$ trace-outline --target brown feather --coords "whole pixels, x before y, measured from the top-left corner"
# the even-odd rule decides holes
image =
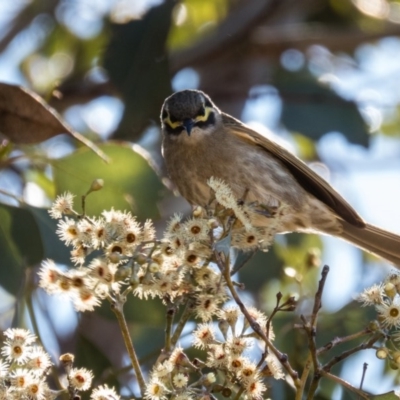
[[[261,147],[281,161],[293,175],[301,186],[309,193],[328,206],[339,216],[349,223],[357,227],[361,228],[365,226],[365,222],[345,199],[320,176],[310,168],[301,160],[283,147],[264,136],[254,131],[236,119],[222,112],[224,126],[229,126],[229,132],[236,135],[241,140]]]

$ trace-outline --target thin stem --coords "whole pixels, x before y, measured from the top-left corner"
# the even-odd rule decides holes
[[[171,307],[167,309],[165,335],[165,344],[164,349],[167,354],[171,351],[171,343],[172,325],[175,313],[175,307]]]
[[[240,398],[243,392],[244,392],[244,388],[241,387],[238,391],[234,399],[235,400],[240,400]]]
[[[303,326],[306,332],[307,332],[309,348],[314,371],[314,377],[311,384],[308,394],[307,399],[313,399],[316,390],[317,390],[320,378],[321,378],[320,371],[320,364],[318,359],[316,343],[317,319],[318,313],[322,306],[322,296],[328,273],[329,273],[329,267],[325,265],[322,270],[321,277],[315,297],[313,309],[310,322],[307,322],[304,316],[300,316],[303,322]]]
[[[309,354],[304,367],[300,380],[301,384],[298,391],[297,390],[295,400],[302,400],[305,387],[312,365],[312,359],[311,354]]]
[[[359,389],[362,390],[363,385],[367,369],[369,364],[365,363],[363,365],[363,371],[361,380]]]
[[[189,299],[187,303],[184,311],[179,320],[171,339],[171,348],[175,347],[175,346],[179,339],[184,328],[192,313],[192,308],[194,304],[194,300],[193,299]]]
[[[144,379],[137,356],[132,343],[129,331],[125,317],[123,311],[123,305],[127,298],[119,296],[111,302],[111,308],[115,314],[117,318],[121,331],[125,345],[127,350],[134,370],[137,378],[140,389],[141,395],[143,397],[145,393],[146,387]]]
[[[351,355],[361,350],[372,348],[374,343],[378,340],[379,340],[382,335],[383,334],[377,333],[379,334],[376,334],[370,339],[366,342],[362,343],[359,345],[353,348],[343,352],[343,353],[338,356],[334,357],[331,361],[325,364],[322,368],[323,371],[329,372],[333,366]]]
[[[321,375],[336,382],[345,387],[349,390],[355,393],[360,397],[366,400],[370,399],[370,395],[369,397],[365,392],[354,387],[349,383],[341,378],[328,372],[321,370]]]
[[[322,347],[317,350],[317,354],[319,355],[327,351],[340,344],[353,340],[371,333],[371,331],[367,328],[366,328],[361,331],[355,333],[344,337],[337,337],[332,340]]]

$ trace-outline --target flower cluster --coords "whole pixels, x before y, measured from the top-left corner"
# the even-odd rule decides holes
[[[190,360],[183,348],[177,346],[168,358],[158,363],[153,369],[150,375],[150,380],[147,386],[146,399],[151,400],[178,399],[203,400],[214,398],[211,393],[221,392],[226,398],[239,389],[246,399],[262,399],[267,386],[262,382],[267,375],[276,379],[283,379],[284,375],[277,360],[270,353],[261,365],[257,365],[247,354],[255,340],[247,322],[241,323],[242,318],[238,308],[230,306],[222,309],[218,312],[218,318],[219,336],[215,330],[214,325],[210,323],[199,324],[197,328],[193,333],[193,346],[206,352],[206,361],[202,362],[198,359]],[[253,308],[248,308],[256,323],[265,327],[267,319],[262,313]],[[271,341],[274,336],[272,331],[268,332]],[[225,379],[217,379],[217,376]]]
[[[394,369],[400,368],[400,353],[393,341],[400,342],[400,273],[395,271],[388,275],[384,281],[367,288],[360,294],[356,298],[357,301],[361,302],[363,306],[370,306],[374,307],[377,313],[377,320],[370,324],[371,331],[380,331],[385,339],[383,346],[379,347],[376,354],[378,358],[389,360],[390,366]],[[389,343],[393,344],[394,349],[386,347]]]
[[[278,363],[270,354],[259,365],[253,362],[247,354],[255,336],[247,322],[242,322],[242,330],[238,333],[238,322],[244,319],[236,307],[225,307],[229,298],[224,271],[217,259],[221,254],[218,245],[227,242],[227,248],[234,247],[244,251],[266,250],[271,242],[278,223],[278,210],[267,210],[254,203],[247,203],[242,199],[235,198],[231,190],[223,181],[211,178],[208,184],[215,194],[215,202],[208,208],[195,207],[192,217],[185,219],[180,215],[174,215],[169,222],[161,240],[155,240],[155,233],[151,220],[141,224],[128,212],[112,210],[103,212],[100,217],[90,217],[78,214],[73,208],[73,195],[67,193],[58,197],[49,213],[54,218],[59,219],[57,234],[67,246],[72,246],[71,259],[76,267],[65,271],[49,259],[44,262],[39,273],[41,287],[51,294],[67,295],[72,300],[77,311],[91,311],[106,298],[113,301],[117,298],[124,298],[131,292],[140,299],[159,298],[166,304],[190,302],[190,312],[203,323],[194,332],[194,346],[205,351],[204,363],[199,360],[191,362],[181,347],[176,347],[176,340],[169,348],[175,348],[168,357],[164,354],[153,369],[146,387],[145,398],[153,400],[176,399],[213,399],[211,392],[220,392],[224,395],[234,390],[240,390],[247,399],[260,399],[267,388],[262,380],[268,375],[280,380],[283,376]],[[249,312],[260,327],[273,340],[272,327],[266,328],[267,318],[257,310],[250,308]],[[221,335],[218,340],[213,328],[217,321]],[[217,382],[216,375],[224,377],[223,384]]]
[[[1,353],[5,359],[0,361],[0,399],[34,399],[53,399],[56,397],[54,392],[50,390],[46,382],[46,378],[52,365],[50,358],[43,348],[35,344],[37,338],[28,331],[23,329],[8,329],[4,332],[5,340],[1,349]]]
[[[19,328],[12,329],[10,328],[3,332],[5,339],[1,348],[1,353],[4,359],[0,359],[0,399],[21,400],[52,400],[57,398],[62,391],[57,391],[50,389],[46,381],[50,372],[52,365],[50,357],[41,346],[37,345],[37,337],[27,330]],[[90,389],[92,378],[92,374],[88,371],[84,369],[71,368],[68,373],[68,379],[72,388],[77,391]],[[99,387],[92,392],[91,400],[119,400],[120,398],[113,389],[105,387]]]
[[[213,265],[215,244],[228,237],[232,246],[244,251],[253,251],[259,248],[265,249],[270,245],[277,222],[277,218],[268,218],[269,226],[259,227],[256,223],[260,218],[260,210],[258,205],[245,203],[235,198],[230,189],[224,182],[211,177],[209,184],[215,195],[217,204],[209,211],[199,207],[194,210],[192,218],[184,221],[181,215],[175,215],[170,221],[161,241],[155,240],[155,231],[150,220],[141,225],[131,213],[112,210],[103,212],[101,216],[97,218],[79,215],[73,208],[73,194],[66,193],[58,197],[49,212],[52,217],[59,219],[57,234],[67,246],[72,246],[71,259],[78,267],[64,272],[50,260],[44,262],[39,273],[41,287],[51,294],[65,294],[71,298],[77,311],[91,311],[106,297],[118,293],[123,285],[128,286],[140,298],[157,297],[169,301],[191,294],[197,297],[196,315],[205,321],[209,321],[226,299],[225,289],[221,284],[221,273]],[[86,259],[89,254],[99,254],[85,266]]]

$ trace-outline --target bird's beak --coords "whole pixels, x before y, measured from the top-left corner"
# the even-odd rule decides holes
[[[183,123],[183,126],[187,132],[187,133],[190,137],[191,131],[195,123],[193,119],[191,119],[187,118],[189,119],[184,119],[182,125]]]

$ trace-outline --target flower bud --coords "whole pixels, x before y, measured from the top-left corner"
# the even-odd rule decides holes
[[[396,293],[397,293],[396,288],[394,284],[390,282],[387,282],[384,287],[384,291],[387,296],[392,299],[395,297]]]
[[[91,184],[90,191],[96,191],[101,190],[104,186],[104,180],[102,179],[95,179]]]
[[[376,357],[379,359],[386,359],[389,353],[389,350],[387,348],[383,347],[376,349]]]

